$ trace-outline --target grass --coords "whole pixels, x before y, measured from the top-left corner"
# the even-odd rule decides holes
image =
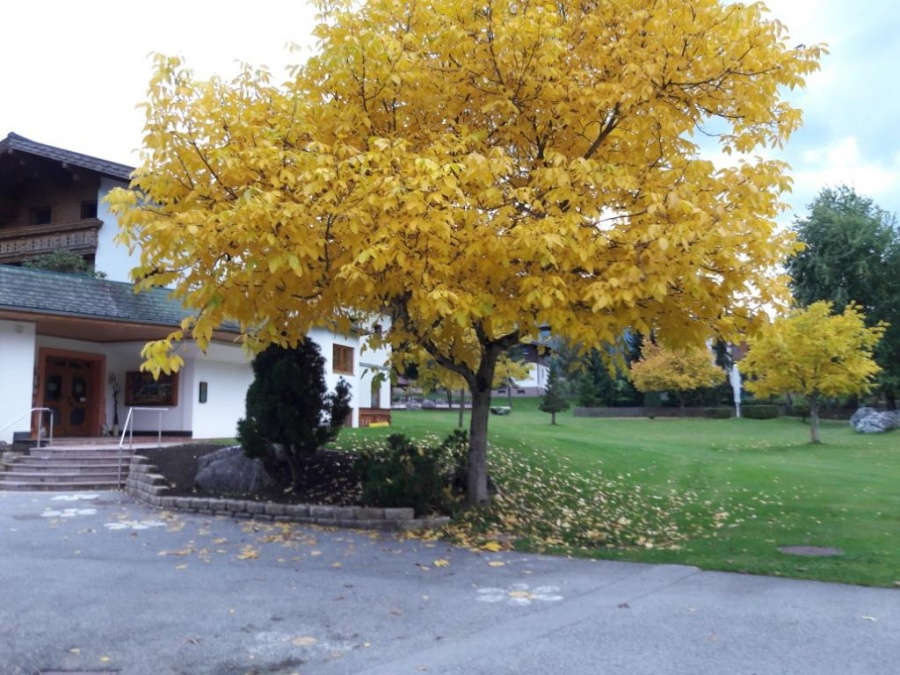
[[[844,422],[822,422],[822,445],[809,445],[809,426],[792,417],[772,420],[638,419],[574,418],[569,412],[557,416],[558,426],[549,425],[550,416],[538,411],[536,400],[518,399],[511,416],[491,418],[489,463],[501,492],[490,512],[464,516],[450,533],[460,538],[514,536],[517,548],[611,559],[696,565],[702,568],[879,586],[896,586],[900,578],[900,438],[896,434],[858,435]],[[429,435],[444,436],[456,427],[457,413],[422,411],[394,411],[392,429],[355,430],[342,436],[344,445],[369,443],[398,431],[420,439]],[[840,548],[844,555],[833,557],[799,557],[778,552],[778,547],[801,545]]]

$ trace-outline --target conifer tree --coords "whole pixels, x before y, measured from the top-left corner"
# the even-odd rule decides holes
[[[556,425],[556,414],[569,409],[569,403],[563,394],[560,378],[560,369],[557,361],[554,357],[550,362],[545,393],[539,406],[541,411],[546,412],[551,414],[551,424]]]
[[[270,346],[255,358],[252,365],[255,378],[246,395],[246,417],[238,421],[238,438],[247,456],[261,459],[270,475],[276,478],[280,475],[282,460],[288,465],[292,485],[299,484],[302,459],[312,456],[323,446],[336,438],[350,411],[350,387],[342,377],[333,392],[328,392],[324,376],[325,360],[317,344],[309,339],[292,349]]]

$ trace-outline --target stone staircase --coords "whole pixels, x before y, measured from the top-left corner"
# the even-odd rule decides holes
[[[116,444],[84,444],[65,442],[49,447],[34,447],[22,454],[6,453],[0,466],[0,490],[19,491],[68,491],[91,490],[116,490],[123,486],[127,476],[133,450],[126,448],[121,449],[121,472],[119,466],[120,450]]]

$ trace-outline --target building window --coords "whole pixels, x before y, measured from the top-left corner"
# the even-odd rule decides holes
[[[44,207],[31,208],[29,221],[31,225],[37,225],[50,224],[52,219],[52,211],[51,207],[48,206]]]
[[[333,344],[333,351],[332,360],[333,368],[333,372],[337,373],[353,375],[353,348],[341,345]]]
[[[97,218],[98,208],[97,201],[85,201],[81,203],[81,219],[93,219]]]

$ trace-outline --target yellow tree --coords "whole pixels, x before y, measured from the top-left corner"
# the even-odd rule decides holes
[[[723,383],[727,374],[715,364],[712,352],[705,347],[693,348],[671,349],[651,343],[644,347],[641,359],[633,363],[630,370],[632,382],[638,391],[675,391],[679,399],[680,407],[684,408],[684,396],[687,391],[703,387],[710,387]]]
[[[166,370],[181,365],[173,346],[188,336],[205,345],[220,320],[237,320],[251,349],[297,342],[314,325],[347,330],[356,314],[383,313],[391,316],[390,343],[420,345],[441,365],[461,375],[472,394],[468,496],[472,504],[487,503],[487,433],[491,388],[498,356],[546,326],[580,344],[613,343],[626,327],[692,341],[717,333],[728,335],[754,321],[758,306],[778,300],[784,285],[767,272],[792,249],[791,240],[774,229],[782,192],[790,186],[783,163],[752,154],[761,148],[780,146],[801,123],[801,113],[782,99],[784,88],[802,86],[824,49],[790,45],[787,32],[759,3],[550,0],[319,0],[318,52],[278,86],[266,70],[247,67],[233,80],[197,81],[179,59],[159,56],[150,85],[142,157],[130,189],[111,193],[110,203],[122,226],[122,241],[141,251],[135,277],[141,288],[170,284],[190,314],[179,331],[145,349],[148,368]],[[695,135],[741,157],[721,167],[702,157]]]
[[[819,443],[819,409],[825,400],[840,396],[865,393],[870,390],[874,377],[881,369],[871,357],[884,332],[885,325],[866,327],[865,318],[854,305],[848,305],[842,314],[832,314],[832,303],[820,301],[775,320],[756,337],[748,341],[750,349],[747,356],[741,362],[741,368],[748,377],[744,386],[755,395],[768,396],[785,393],[795,393],[804,396],[810,409],[811,443]]]

